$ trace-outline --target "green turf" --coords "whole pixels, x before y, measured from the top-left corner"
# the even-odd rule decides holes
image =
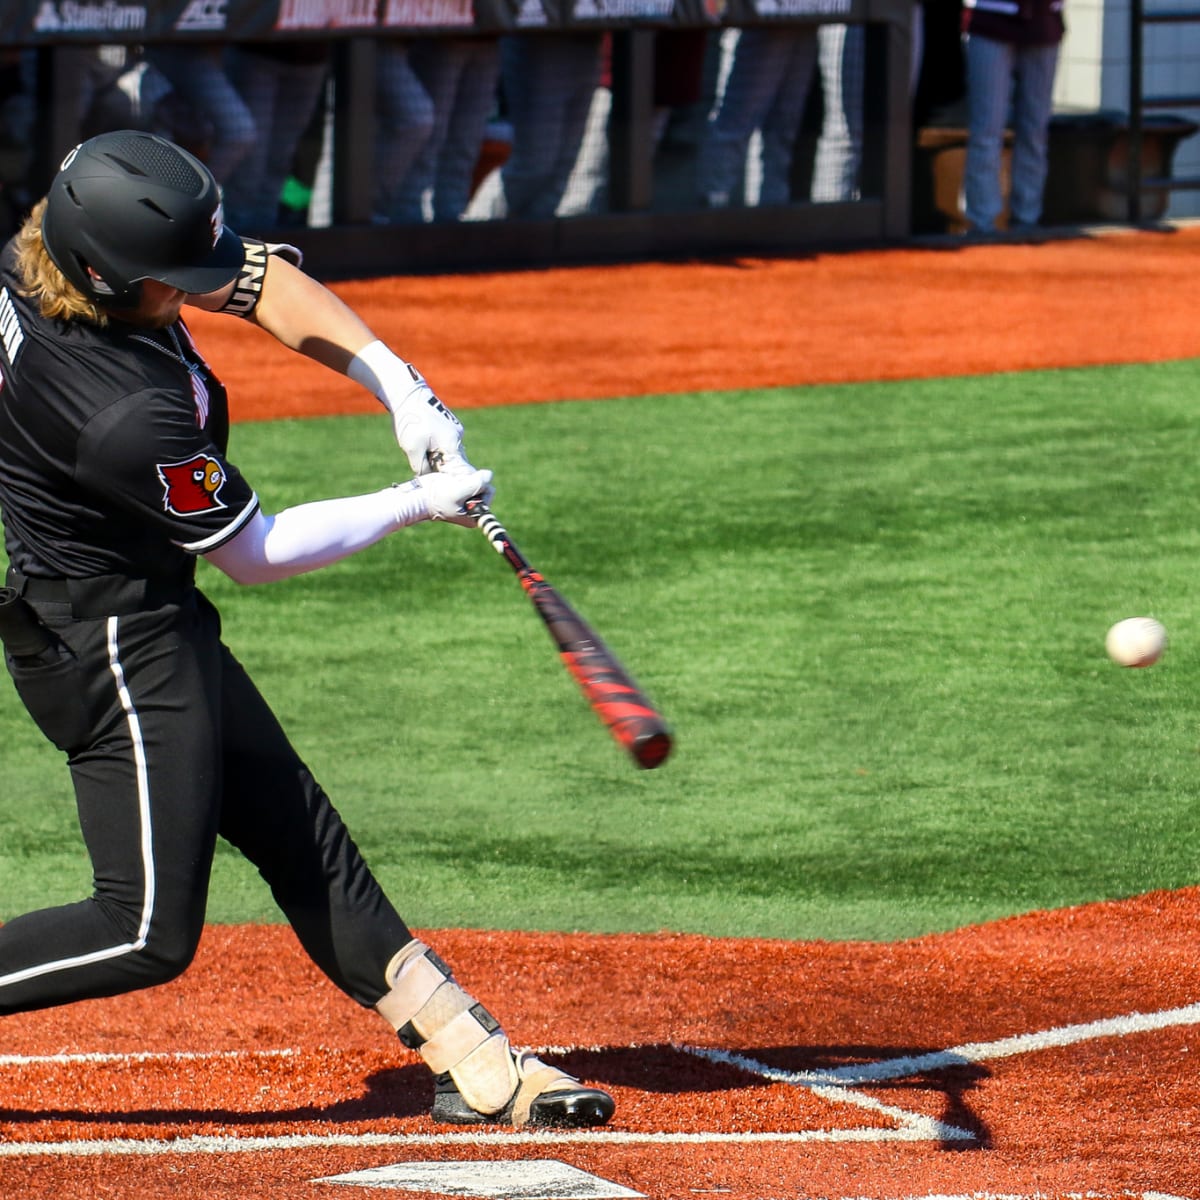
[[[238,589],[206,568],[205,585],[223,608],[227,639],[254,673],[405,915],[415,926],[697,931],[719,935],[892,939],[1020,911],[1190,884],[1197,878],[1197,510],[1198,362],[907,383],[648,398],[482,410],[466,414],[472,458],[498,471],[497,511],[530,557],[596,625],[670,716],[678,735],[676,756],[656,773],[633,770],[580,699],[508,569],[473,531],[422,525],[318,575],[258,589]],[[89,885],[62,767],[5,688],[0,689],[5,781],[0,817],[0,917],[74,897]],[[402,463],[383,417],[235,426],[233,455],[272,510],[300,500],[373,488],[393,477]],[[1120,670],[1104,658],[1103,633],[1116,618],[1157,614],[1174,636],[1167,658],[1151,671]],[[264,886],[244,863],[224,850],[217,861],[211,920],[278,919]]]

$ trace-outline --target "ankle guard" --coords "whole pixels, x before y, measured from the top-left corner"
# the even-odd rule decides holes
[[[415,940],[407,944],[390,962],[386,976],[391,988],[375,1007],[396,1030],[403,1044],[418,1052],[434,1074],[448,1073],[467,1104],[479,1113],[492,1114],[504,1109],[520,1082],[507,1036],[488,1011],[455,983],[448,968],[424,943]]]

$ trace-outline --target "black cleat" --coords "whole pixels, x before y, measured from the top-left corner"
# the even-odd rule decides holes
[[[514,1127],[563,1128],[590,1128],[605,1124],[613,1115],[615,1108],[613,1098],[602,1090],[586,1086],[555,1068],[549,1068],[527,1053],[516,1056],[522,1079],[504,1108],[494,1113],[479,1112],[467,1103],[448,1073],[436,1076],[432,1116],[435,1121],[459,1125],[497,1124]],[[530,1098],[522,1095],[538,1084],[535,1075],[539,1071],[550,1077],[545,1086]]]

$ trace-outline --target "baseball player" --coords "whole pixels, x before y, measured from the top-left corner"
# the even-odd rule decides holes
[[[364,861],[340,818],[221,636],[218,613],[193,582],[198,555],[242,585],[277,580],[325,566],[418,521],[469,523],[464,502],[490,492],[491,474],[465,459],[461,424],[437,399],[417,370],[392,354],[348,307],[289,260],[289,249],[241,238],[224,226],[217,183],[203,164],[162,137],[120,130],[90,139],[74,150],[0,259],[0,502],[10,567],[0,606],[6,665],[32,718],[69,762],[83,836],[94,867],[94,893],[79,903],[20,916],[0,927],[0,1014],[127,992],[173,979],[189,965],[201,935],[214,842],[221,835],[255,864],[312,960],[354,1001],[377,1010],[435,1073],[433,1119],[458,1124],[594,1126],[613,1113],[612,1097],[513,1047],[498,1022],[455,982],[448,967],[406,928]],[[372,493],[305,504],[267,515],[252,486],[227,457],[229,419],[226,392],[194,344],[180,312],[186,304],[248,320],[293,349],[366,385],[386,406],[415,477]]]

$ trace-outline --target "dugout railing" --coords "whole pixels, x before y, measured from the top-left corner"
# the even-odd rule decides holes
[[[413,0],[401,7],[396,0],[172,0],[128,5],[115,0],[22,0],[0,12],[0,45],[35,53],[37,87],[33,166],[34,192],[51,178],[63,154],[80,139],[79,79],[67,47],[196,41],[319,38],[332,41],[332,213],[328,225],[289,230],[288,239],[302,243],[311,270],[329,278],[412,272],[704,255],[805,252],[816,248],[903,240],[911,231],[911,0],[515,0],[477,0],[468,9],[468,31],[534,37],[551,30],[602,30],[612,34],[607,211],[545,220],[507,220],[380,226],[371,222],[376,36],[399,33],[426,38],[465,32],[460,0]],[[652,40],[659,29],[703,26],[716,35],[725,27],[770,24],[861,24],[866,29],[865,121],[859,197],[848,201],[704,209],[698,204],[661,212],[652,203]]]

